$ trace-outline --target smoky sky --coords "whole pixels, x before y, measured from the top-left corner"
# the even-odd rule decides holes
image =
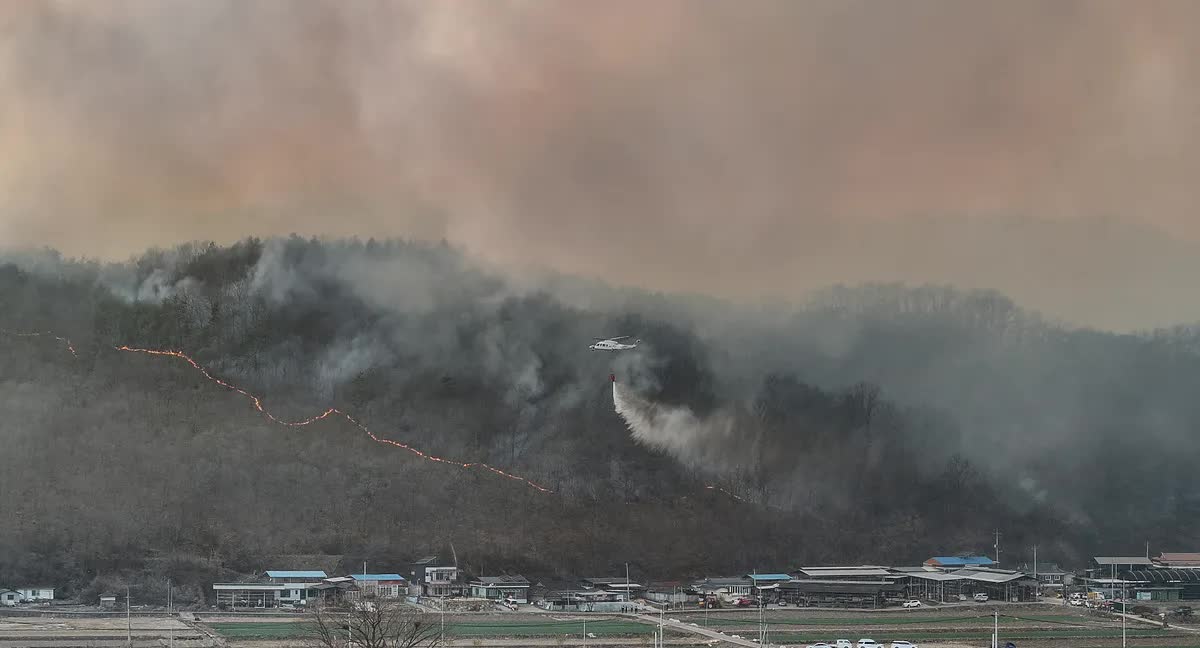
[[[1195,217],[1200,156],[1200,4],[1189,2],[748,1],[381,2],[260,0],[63,2],[5,2],[0,13],[0,246],[52,245],[70,254],[120,259],[152,245],[288,233],[448,239],[491,261],[577,273],[658,290],[690,290],[743,299],[798,295],[830,284],[885,280],[997,289],[1053,317],[1104,328],[1147,327],[1200,318],[1200,301],[1188,298],[1200,263],[1200,226]]]

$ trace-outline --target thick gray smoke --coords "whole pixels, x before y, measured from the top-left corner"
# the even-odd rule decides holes
[[[505,265],[533,264],[655,290],[704,292],[730,298],[792,298],[833,283],[893,280],[999,290],[1050,316],[1102,327],[1134,328],[1200,318],[1200,304],[1186,298],[1200,269],[1200,229],[1192,216],[1200,167],[1200,3],[1183,0],[1011,0],[1004,2],[826,0],[537,2],[514,0],[409,1],[163,0],[15,0],[0,5],[0,245],[54,245],[70,254],[114,259],[180,241],[300,234],[445,239]],[[151,281],[146,294],[176,289]],[[414,306],[428,299],[401,287]]]

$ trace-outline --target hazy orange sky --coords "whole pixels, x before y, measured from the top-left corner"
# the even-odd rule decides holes
[[[879,280],[931,281],[998,289],[1049,315],[1096,326],[1126,328],[1199,319],[1200,223],[1194,215],[1200,152],[1200,2],[692,0],[443,1],[131,0],[31,1],[0,3],[0,245],[52,245],[69,254],[121,258],[152,245],[286,233],[449,238],[494,261],[542,265],[652,288],[700,290],[730,296],[797,295],[831,283]]]

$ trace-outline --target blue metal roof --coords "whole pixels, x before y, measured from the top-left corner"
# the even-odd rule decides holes
[[[276,571],[272,570],[265,572],[269,578],[310,578],[323,579],[327,577],[325,571]]]
[[[351,576],[357,581],[386,581],[405,580],[401,575],[393,573],[387,574],[352,574]]]
[[[932,560],[943,566],[968,566],[993,565],[993,560],[984,556],[957,556],[953,557],[933,557]]]
[[[784,581],[791,580],[791,576],[787,574],[752,574],[748,576],[753,580],[760,581],[760,580],[775,581],[783,580]]]

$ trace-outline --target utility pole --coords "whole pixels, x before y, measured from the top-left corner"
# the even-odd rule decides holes
[[[992,639],[992,648],[999,648],[998,635],[998,611],[994,611],[994,629]]]
[[[127,644],[129,648],[132,648],[131,618],[130,613],[130,589],[127,584],[126,591],[126,604],[127,626]]]
[[[1000,563],[999,554],[999,540],[1002,534],[996,529],[994,533],[995,537],[994,545],[995,555],[995,563],[998,568]]]
[[[762,646],[768,646],[768,637],[767,626],[765,616],[765,609],[764,600],[760,595],[759,602],[759,644]]]
[[[172,594],[173,590],[171,580],[170,578],[167,579],[168,591],[168,613],[169,617],[173,617],[173,603]],[[174,646],[174,630],[173,619],[171,619],[172,622],[169,637],[169,642],[170,646]]]
[[[632,605],[632,599],[630,586],[630,582],[629,569],[628,562],[625,562],[626,580],[626,586],[625,590],[626,596],[626,601]]]
[[[1124,581],[1126,579],[1123,579],[1122,586],[1121,619],[1122,617],[1122,648],[1127,648],[1126,623],[1127,623],[1126,618],[1128,611],[1127,598],[1127,594]]]
[[[1035,583],[1035,599],[1040,597],[1040,581],[1038,580],[1037,549],[1036,543],[1033,547],[1033,567]]]
[[[665,608],[660,607],[659,636],[659,644],[660,648],[663,648],[665,635],[664,628],[664,620]]]

